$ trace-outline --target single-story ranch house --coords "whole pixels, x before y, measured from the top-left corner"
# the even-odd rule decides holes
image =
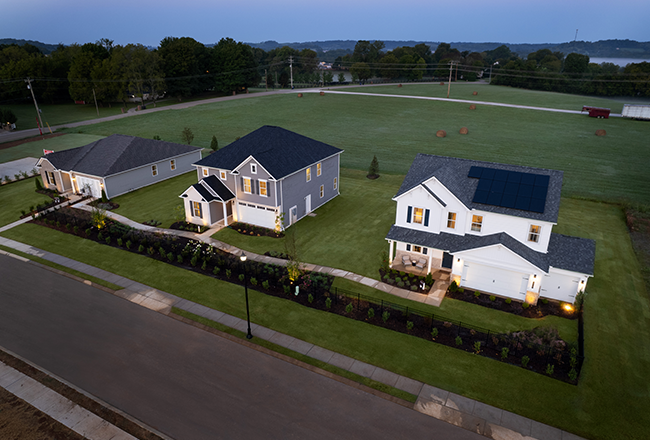
[[[186,190],[183,194],[187,222],[210,227],[220,222],[226,226],[236,221],[274,229],[283,229],[293,224],[339,194],[340,170],[340,155],[343,150],[276,126],[264,126],[195,163],[199,182]]]
[[[37,164],[45,187],[64,193],[83,193],[97,198],[101,197],[103,189],[108,199],[134,190],[190,171],[194,162],[201,159],[201,148],[168,142],[115,134],[81,147],[47,154],[40,158]]]
[[[460,286],[535,304],[540,297],[574,303],[577,294],[584,291],[589,277],[594,273],[595,241],[553,233],[552,228],[558,221],[563,172],[559,171],[422,154],[418,154],[394,199],[397,203],[396,219],[387,236],[391,265],[417,266],[428,272],[441,268],[450,270],[452,279]]]

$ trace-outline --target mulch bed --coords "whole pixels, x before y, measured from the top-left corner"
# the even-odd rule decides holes
[[[25,143],[43,140],[65,135],[67,133],[53,133],[55,134],[50,134],[14,141],[4,143],[0,143],[0,150],[17,146]],[[2,138],[0,135],[0,141]]]
[[[89,203],[88,205],[92,207],[109,211],[119,208],[120,205],[112,201],[102,202],[100,198]]]
[[[228,227],[238,232],[243,235],[256,236],[263,236],[275,238],[280,238],[284,237],[284,232],[278,232],[274,230],[257,226],[238,222],[236,222],[228,226]]]
[[[528,318],[538,319],[548,315],[553,315],[568,319],[577,319],[578,315],[576,312],[569,312],[562,308],[559,301],[549,300],[545,305],[541,298],[536,306],[531,305],[527,308],[522,307],[522,303],[517,301],[512,301],[508,304],[505,298],[497,297],[491,302],[489,294],[482,293],[477,297],[474,290],[464,289],[464,292],[448,290],[445,297],[455,299],[493,309],[500,310],[504,312],[519,315]]]
[[[170,229],[186,231],[198,233],[199,231],[199,226],[194,224],[189,223],[185,221],[178,221],[173,223],[170,227]]]

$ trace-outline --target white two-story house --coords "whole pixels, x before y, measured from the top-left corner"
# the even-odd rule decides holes
[[[427,272],[442,269],[451,270],[451,277],[459,286],[535,304],[540,297],[573,303],[577,294],[585,289],[589,277],[593,276],[595,253],[595,241],[553,233],[552,229],[558,220],[563,173],[559,171],[422,154],[418,154],[394,199],[397,203],[396,219],[387,236],[391,264],[418,264],[425,267]]]

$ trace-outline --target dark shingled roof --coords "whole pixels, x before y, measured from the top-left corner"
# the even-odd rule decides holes
[[[235,196],[215,175],[211,175],[199,181],[199,183],[192,185],[207,202],[215,200],[224,202],[235,198]],[[215,193],[213,194],[209,191],[211,190]]]
[[[526,218],[546,221],[556,223],[558,217],[563,175],[562,171],[551,170],[524,166],[511,165],[423,154],[419,153],[416,157],[411,166],[408,173],[395,197],[398,197],[431,178],[434,177],[448,189],[468,208]],[[467,177],[471,166],[478,166],[503,170],[548,175],[549,179],[548,192],[544,212],[540,213],[471,202],[480,179]]]
[[[438,234],[401,227],[393,225],[387,235],[386,239],[409,243],[445,251],[453,255],[457,252],[485,247],[497,244],[501,244],[533,265],[546,272],[552,267],[589,275],[593,275],[595,256],[595,242],[588,239],[573,237],[552,233],[547,254],[535,251],[504,232],[484,236],[470,235],[458,235],[442,232]]]
[[[100,177],[104,177],[119,173],[198,150],[201,148],[168,142],[118,134],[115,134],[81,147],[71,149],[48,154],[43,157],[49,161],[58,169],[66,171],[74,171]]]
[[[343,150],[276,126],[263,126],[247,135],[199,161],[195,165],[215,168],[232,171],[236,168],[250,156],[253,156],[258,163],[277,180],[281,179],[293,173],[336,154],[343,152]]]

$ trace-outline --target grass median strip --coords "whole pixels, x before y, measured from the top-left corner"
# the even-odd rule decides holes
[[[288,356],[297,360],[353,381],[365,386],[409,402],[413,403],[417,400],[417,396],[374,380],[367,378],[307,356],[281,346],[259,338],[254,338],[248,341],[245,333],[175,307],[173,307],[172,312],[196,322],[258,345],[283,355]]]

